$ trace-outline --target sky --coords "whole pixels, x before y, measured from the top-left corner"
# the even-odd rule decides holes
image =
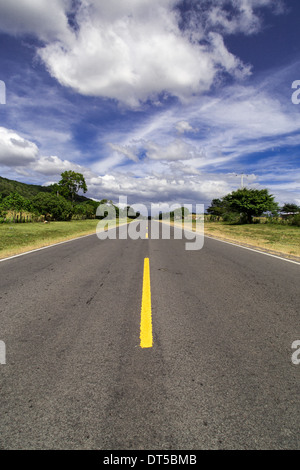
[[[99,200],[106,198],[117,202],[126,196],[129,204],[162,205],[178,203],[209,205],[212,199],[221,197],[243,186],[258,189],[267,188],[280,205],[289,202],[300,204],[300,0],[80,0],[0,0],[0,175],[21,182],[45,185],[58,182],[63,171],[73,170],[84,175],[88,188],[87,196]]]

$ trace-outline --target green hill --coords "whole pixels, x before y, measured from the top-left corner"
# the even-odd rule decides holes
[[[30,184],[23,183],[5,178],[0,176],[0,194],[3,198],[14,192],[17,192],[25,198],[30,199],[40,192],[51,192],[51,189],[48,187],[38,185]]]
[[[51,188],[46,186],[37,185],[24,183],[4,178],[0,176],[0,198],[3,197],[3,198],[14,192],[17,192],[25,198],[30,200],[36,195],[41,192],[50,193],[52,192]],[[92,200],[84,196],[77,195],[75,198],[75,202],[87,202]]]

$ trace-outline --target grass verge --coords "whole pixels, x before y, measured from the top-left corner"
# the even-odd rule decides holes
[[[300,228],[296,226],[269,224],[251,224],[241,225],[222,222],[205,222],[204,227],[205,235],[253,248],[273,254],[300,261]]]
[[[51,222],[46,224],[42,223],[5,224],[0,224],[0,259],[4,258],[53,244],[90,234],[96,233],[96,228],[98,223],[103,224],[103,231],[105,227],[105,222],[101,222],[96,219],[89,219],[87,220],[74,220],[67,222]],[[127,219],[120,219],[118,225],[127,223]]]

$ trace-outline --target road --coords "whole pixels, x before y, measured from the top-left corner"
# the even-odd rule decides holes
[[[299,282],[300,266],[286,261],[206,238],[202,249],[198,251],[185,251],[185,240],[152,240],[149,222],[149,239],[100,240],[94,235],[1,262],[0,312],[0,338],[6,345],[6,364],[0,365],[1,388],[0,405],[0,449],[86,449],[125,450],[260,449],[300,449],[299,393],[300,366],[292,363],[292,343],[300,338],[299,314],[300,310]],[[140,348],[140,325],[144,258],[149,258],[151,289],[153,344],[150,348]]]

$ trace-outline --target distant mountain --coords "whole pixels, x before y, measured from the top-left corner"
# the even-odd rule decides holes
[[[17,181],[11,180],[0,176],[0,194],[3,198],[14,192],[17,192],[25,198],[30,200],[31,199],[40,192],[46,192],[51,193],[52,189],[48,186],[43,186],[39,185],[22,183]],[[84,196],[78,196],[74,197],[76,202],[81,202],[90,201],[92,200]]]

